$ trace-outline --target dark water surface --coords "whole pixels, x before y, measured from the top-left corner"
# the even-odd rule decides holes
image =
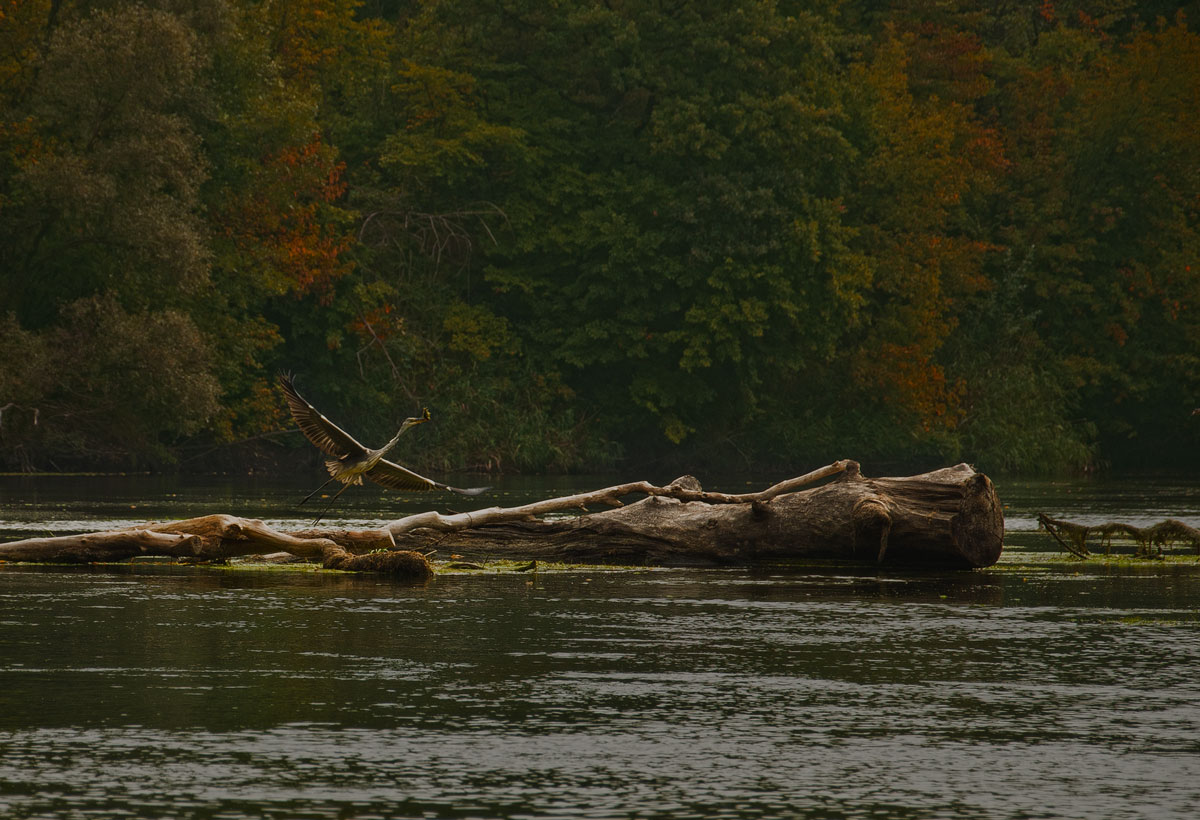
[[[156,566],[66,569],[0,566],[0,818],[787,817],[864,818],[1195,818],[1200,810],[1200,566],[1194,558],[1150,565],[1044,563],[1051,546],[1032,524],[1038,510],[1075,519],[1179,518],[1200,525],[1197,484],[1178,480],[1119,485],[1102,482],[998,483],[1011,530],[1002,564],[979,572],[913,574],[871,570],[664,570],[444,576],[419,586],[348,575]],[[117,481],[0,478],[0,530],[6,537],[97,528],[111,522],[224,511],[292,524],[296,486],[238,481],[190,486],[150,478]],[[349,521],[372,521],[427,507],[363,492],[345,510]],[[533,480],[499,487],[492,503],[508,504],[601,483]]]

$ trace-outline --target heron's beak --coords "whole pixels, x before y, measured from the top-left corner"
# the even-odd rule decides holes
[[[426,408],[423,413],[422,417],[410,417],[405,420],[402,426],[402,430],[407,430],[414,426],[432,420],[428,409]]]

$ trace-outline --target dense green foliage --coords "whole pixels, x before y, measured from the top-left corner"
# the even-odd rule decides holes
[[[845,456],[895,461],[972,460],[985,470],[1053,470],[1194,459],[1200,440],[1200,231],[1200,37],[1188,30],[1189,5],[1109,0],[1000,4],[925,0],[846,2],[507,0],[304,0],[290,4],[242,0],[0,0],[0,461],[25,467],[161,465],[289,426],[272,374],[286,368],[319,406],[369,442],[385,441],[401,418],[429,405],[437,422],[405,445],[427,467],[562,471],[667,457],[691,464],[801,466]]]

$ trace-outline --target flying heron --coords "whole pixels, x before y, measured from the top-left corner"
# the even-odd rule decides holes
[[[405,419],[394,437],[379,449],[368,449],[324,416],[297,392],[290,374],[279,374],[279,381],[285,394],[291,413],[300,430],[313,445],[331,458],[324,461],[331,478],[307,496],[300,504],[304,504],[334,480],[343,484],[313,523],[314,527],[348,486],[361,485],[364,476],[389,489],[404,491],[444,490],[467,496],[474,496],[486,491],[488,487],[460,489],[429,479],[384,458],[407,430],[430,419],[429,409],[425,409],[421,417]]]

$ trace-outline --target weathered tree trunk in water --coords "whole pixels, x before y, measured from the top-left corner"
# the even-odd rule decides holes
[[[280,551],[322,563],[326,568],[359,571],[381,572],[413,578],[428,578],[434,573],[425,556],[397,549],[388,531],[350,531],[334,529],[285,533],[270,528],[261,521],[225,515],[209,515],[203,517],[98,533],[29,539],[0,545],[0,560],[52,563],[90,563],[117,562],[145,556],[166,556],[191,561],[213,561],[271,551]]]
[[[513,510],[485,510],[453,516],[425,513],[397,521],[388,526],[399,548],[460,554],[465,557],[537,559],[575,563],[647,564],[664,566],[749,564],[809,558],[829,558],[878,563],[970,568],[993,565],[1001,553],[1004,529],[1002,510],[991,481],[965,464],[911,477],[869,479],[862,476],[857,463],[846,460],[809,475],[837,475],[836,480],[814,489],[776,494],[770,492],[734,496],[702,492],[696,479],[685,476],[666,488],[630,490],[653,493],[648,498],[626,507],[572,518],[514,520]]]
[[[457,553],[473,557],[535,559],[569,562],[673,566],[750,564],[812,558],[963,568],[987,566],[998,560],[1003,540],[1003,514],[990,480],[964,464],[913,477],[867,479],[854,461],[841,461],[759,492],[733,495],[703,491],[694,478],[684,477],[663,488],[642,481],[511,508],[493,508],[452,515],[429,512],[406,517],[371,532],[324,529],[283,533],[255,520],[217,515],[101,533],[33,539],[0,545],[0,560],[79,563],[127,560],[135,556],[162,555],[195,560],[213,560],[277,550],[324,563],[325,567],[426,577],[432,572],[422,552]],[[604,503],[619,509],[548,520],[536,516]],[[620,498],[639,492],[649,497],[625,507]],[[830,476],[835,480],[814,489],[798,489]]]

